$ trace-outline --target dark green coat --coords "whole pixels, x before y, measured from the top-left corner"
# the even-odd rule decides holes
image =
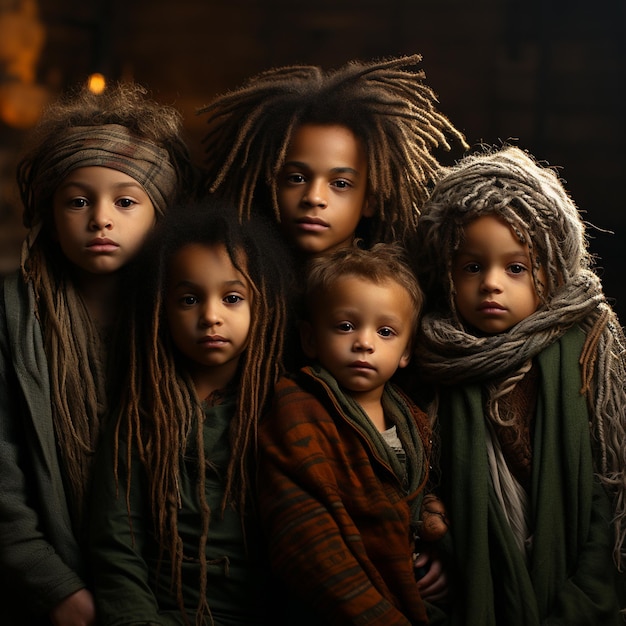
[[[575,327],[536,357],[540,375],[534,429],[530,510],[530,527],[533,534],[533,547],[527,566],[521,556],[491,484],[486,449],[486,419],[483,413],[483,390],[479,384],[447,389],[441,393],[440,413],[442,497],[448,506],[457,570],[456,586],[453,597],[453,624],[465,626],[606,626],[619,624],[616,590],[617,572],[612,560],[613,537],[609,498],[594,476],[586,399],[580,392],[582,386],[578,362],[584,340],[584,334]]]
[[[95,597],[100,626],[116,626],[136,624],[173,625],[185,623],[179,607],[171,576],[171,562],[167,550],[162,556],[153,531],[154,521],[152,517],[145,470],[138,458],[133,457],[129,494],[130,514],[127,505],[125,451],[120,453],[119,482],[115,482],[113,449],[107,432],[100,448],[94,472],[92,511],[90,529],[90,551],[93,565]],[[247,535],[249,550],[246,551],[240,513],[233,507],[227,507],[223,517],[219,513],[224,491],[226,470],[230,455],[229,428],[235,406],[232,398],[219,405],[205,408],[206,417],[203,428],[204,453],[208,464],[205,479],[205,497],[211,512],[206,549],[208,567],[206,597],[215,626],[258,626],[265,623],[262,606],[266,575],[259,572],[254,554],[258,546],[252,527]],[[185,611],[191,624],[195,624],[195,611],[198,606],[200,569],[197,558],[201,526],[200,510],[197,495],[197,456],[194,449],[196,430],[189,435],[189,443],[181,464],[179,480],[181,503],[178,513],[178,532],[183,544],[185,559],[182,569],[182,582]],[[203,623],[210,624],[210,618],[206,615]]]
[[[40,326],[35,316],[34,294],[17,273],[6,278],[0,292],[0,623],[4,626],[37,623],[55,605],[67,596],[85,587],[81,554],[73,533],[56,446],[52,417],[48,369]]]

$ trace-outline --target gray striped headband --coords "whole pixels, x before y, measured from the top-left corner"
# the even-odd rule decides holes
[[[30,206],[25,207],[31,225],[36,221],[35,214],[40,201],[48,199],[59,184],[72,170],[83,167],[98,166],[114,169],[128,175],[141,184],[150,198],[157,212],[163,214],[177,183],[177,174],[170,160],[168,151],[150,142],[133,135],[127,127],[116,124],[94,126],[81,126],[68,128],[66,132],[60,133],[56,140],[48,144],[45,156],[38,163],[33,164]]]

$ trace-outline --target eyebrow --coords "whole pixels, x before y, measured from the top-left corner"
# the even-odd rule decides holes
[[[380,315],[382,316],[377,320],[379,324],[387,325],[400,325],[403,321],[402,316],[394,313]],[[344,309],[337,309],[332,312],[339,317],[343,317],[349,320],[358,317],[359,311],[356,309],[346,308]]]
[[[455,257],[464,256],[481,257],[485,255],[484,251],[480,251],[467,247],[460,247],[454,254]],[[528,248],[525,248],[523,244],[520,244],[520,248],[514,250],[510,250],[503,253],[503,256],[522,256],[530,259],[530,254]]]
[[[330,171],[335,174],[341,174],[348,173],[352,174],[356,176],[360,176],[360,172],[350,167],[340,167],[332,168]],[[304,162],[298,161],[288,161],[284,163],[283,167],[289,166],[296,167],[300,169],[310,169],[310,165]]]
[[[224,281],[222,284],[223,287],[240,287],[247,290],[247,285],[242,281],[238,279],[228,281]],[[187,287],[194,288],[199,286],[197,283],[190,280],[184,279],[176,283],[173,287],[175,289],[182,287]]]

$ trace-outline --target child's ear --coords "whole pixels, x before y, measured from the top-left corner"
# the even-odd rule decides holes
[[[374,217],[376,212],[375,207],[375,202],[374,197],[370,194],[368,194],[365,199],[364,204],[362,208],[361,215],[363,217],[369,218]]]
[[[317,354],[313,330],[311,323],[308,321],[300,321],[299,326],[300,336],[302,349],[304,353],[308,358],[312,359],[316,358]]]
[[[408,345],[405,350],[400,359],[398,367],[400,368],[404,368],[405,367],[409,364],[411,356],[412,350],[412,346]]]

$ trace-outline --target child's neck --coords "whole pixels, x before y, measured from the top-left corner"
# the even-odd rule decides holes
[[[380,392],[356,393],[350,391],[350,396],[356,401],[366,414],[370,420],[380,433],[388,429],[382,404],[382,388]]]
[[[198,398],[202,401],[209,399],[214,393],[226,389],[234,379],[237,373],[238,364],[238,360],[234,360],[223,365],[210,367],[196,366],[192,364],[190,372]]]
[[[111,274],[95,275],[78,275],[76,278],[76,284],[90,317],[99,329],[106,330],[112,325],[114,321],[118,303],[118,297],[119,277],[115,272]]]

